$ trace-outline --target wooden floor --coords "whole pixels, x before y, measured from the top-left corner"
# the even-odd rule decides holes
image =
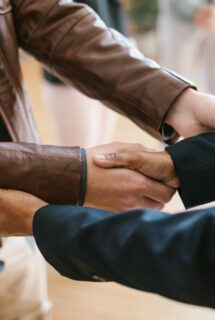
[[[143,293],[114,284],[95,284],[75,282],[64,278],[59,275],[50,267],[48,267],[49,290],[51,298],[54,304],[54,319],[57,320],[158,320],[188,320],[192,319],[199,320],[215,320],[215,313],[210,310],[188,306],[170,301],[157,296]],[[41,96],[41,85],[40,68],[36,62],[28,61],[23,64],[24,73],[31,98],[34,112],[44,143],[55,143],[55,133],[51,122],[49,116],[45,110]],[[138,129],[126,119],[120,118],[118,127],[115,138],[118,140],[130,142],[140,142],[148,146],[158,146],[156,142]],[[171,203],[166,208],[169,212],[183,209],[182,205],[178,197],[175,197]]]

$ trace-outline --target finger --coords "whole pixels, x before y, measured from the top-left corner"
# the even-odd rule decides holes
[[[138,171],[147,176],[156,180],[161,180],[163,173],[163,165],[162,161],[161,154],[157,152],[133,152],[129,153],[112,153],[94,156],[94,161],[96,165],[105,168],[125,168]]]
[[[164,203],[168,203],[172,198],[176,191],[176,190],[165,185],[161,183],[151,179],[145,177],[144,182],[142,186],[142,190],[139,191],[143,193],[142,194],[143,196],[148,198],[157,202]]]
[[[146,197],[143,197],[141,204],[141,207],[138,208],[144,208],[148,209],[146,208],[150,209],[161,210],[164,208],[164,203],[161,203],[153,200]]]
[[[94,163],[98,166],[105,168],[120,168],[137,169],[137,168],[144,159],[143,155],[142,157],[142,152],[131,152],[129,153],[111,153],[100,155],[98,155],[94,156]]]

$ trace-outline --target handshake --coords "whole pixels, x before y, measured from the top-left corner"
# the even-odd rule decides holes
[[[21,235],[32,234],[32,221],[36,211],[47,204],[47,202],[61,204],[75,204],[79,196],[80,174],[81,169],[80,152],[79,148],[67,148],[21,144],[2,144],[0,152],[1,166],[1,188],[21,190],[25,192],[0,189],[0,235]],[[84,206],[100,208],[116,212],[137,208],[143,208],[162,209],[165,204],[170,201],[179,186],[179,181],[171,158],[167,152],[157,152],[145,148],[138,144],[112,143],[112,144],[93,148],[86,150],[87,166],[86,189]],[[177,101],[167,114],[165,122],[175,129],[183,137],[188,138],[204,132],[214,132],[215,114],[214,110],[215,102],[214,96],[207,95],[188,89]],[[32,195],[24,192],[32,193]]]
[[[179,181],[176,174],[173,163],[170,156],[167,152],[158,152],[146,148],[140,144],[112,143],[112,144],[89,149],[87,152],[88,166],[87,189],[85,204],[86,206],[95,207],[117,212],[129,209],[140,208],[145,208],[162,209],[166,203],[170,201],[179,186]]]
[[[171,158],[167,152],[157,152],[147,149],[140,144],[112,143],[112,144],[91,148],[86,151],[87,157],[87,187],[84,206],[100,208],[115,212],[131,209],[140,208],[162,209],[165,204],[170,201],[179,186],[179,182]],[[0,236],[23,235],[31,235],[33,217],[37,210],[47,205],[47,202],[42,200],[35,196],[21,191],[0,189]],[[63,190],[58,191],[63,193]]]

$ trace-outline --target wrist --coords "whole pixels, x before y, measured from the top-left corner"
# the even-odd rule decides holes
[[[173,128],[181,135],[182,129],[184,130],[184,126],[186,125],[186,119],[189,119],[188,115],[190,115],[194,116],[194,107],[195,107],[198,100],[198,92],[193,89],[189,88],[183,92],[177,99],[167,114],[165,119],[164,122],[165,123],[169,125]]]

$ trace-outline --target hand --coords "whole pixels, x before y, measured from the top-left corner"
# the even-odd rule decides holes
[[[146,152],[142,151],[140,152],[136,152],[124,153],[126,152],[118,153],[113,153],[96,155],[94,158],[94,163],[98,166],[105,168],[125,168],[138,171],[148,177],[159,181],[172,188],[179,188],[179,181],[175,171],[173,163],[170,156],[167,152]]]
[[[202,6],[196,11],[196,12],[194,16],[194,23],[195,23],[200,27],[208,31],[215,31],[215,5],[213,4],[206,4]]]
[[[170,201],[176,190],[173,188],[163,184],[140,173],[133,170],[123,169],[121,168],[117,169],[115,168],[107,170],[103,168],[96,166],[94,162],[94,156],[99,154],[112,153],[122,153],[139,152],[147,150],[141,145],[118,143],[114,143],[108,145],[97,147],[87,150],[88,175],[87,184],[87,190],[85,202],[85,206],[101,208],[117,212],[119,211],[136,208],[147,208],[162,209],[165,203]]]
[[[200,93],[192,89],[187,89],[176,101],[172,107],[169,111],[166,117],[165,122],[172,126],[182,137],[186,138],[197,135],[201,133],[208,132],[215,132],[215,97],[211,95]]]
[[[34,215],[36,211],[47,204],[47,203],[29,194],[23,192],[10,190],[6,190],[0,189],[0,236],[15,236],[32,235],[32,224]]]

